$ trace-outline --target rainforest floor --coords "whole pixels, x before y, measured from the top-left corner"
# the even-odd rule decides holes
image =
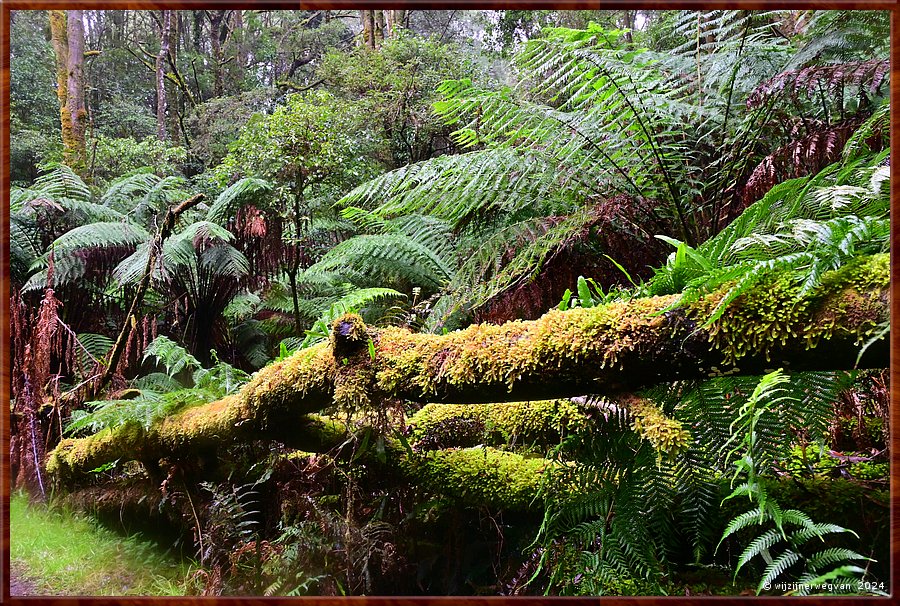
[[[125,536],[103,527],[87,516],[31,502],[24,493],[15,493],[10,499],[10,525],[11,595],[135,595],[160,596],[185,595],[193,567],[191,561],[184,561],[170,550],[166,551],[157,544],[139,535]]]

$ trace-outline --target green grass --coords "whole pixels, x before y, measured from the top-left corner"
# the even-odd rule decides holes
[[[184,595],[190,567],[165,553],[155,544],[136,536],[124,537],[100,526],[89,517],[40,505],[29,504],[27,496],[18,492],[10,497],[10,556],[13,567],[23,573],[42,595]]]

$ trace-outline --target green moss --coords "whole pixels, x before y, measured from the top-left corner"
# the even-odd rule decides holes
[[[886,306],[882,298],[889,283],[888,255],[875,255],[854,260],[839,270],[825,274],[819,287],[810,295],[802,296],[802,285],[791,276],[774,276],[765,279],[730,304],[728,309],[709,329],[709,339],[724,354],[727,365],[750,353],[765,355],[767,360],[775,346],[787,344],[788,340],[803,336],[808,348],[816,347],[820,340],[840,336],[853,336],[859,343],[875,332],[880,321],[886,318]],[[692,304],[689,312],[696,321],[704,321],[718,305],[728,290],[729,286]]]
[[[666,416],[651,400],[635,397],[629,397],[625,401],[633,417],[632,427],[642,438],[648,440],[659,453],[673,459],[677,454],[686,450],[692,443],[691,433],[684,429],[681,422]]]
[[[668,336],[658,329],[667,321],[657,314],[673,301],[674,297],[652,297],[633,301],[592,308],[578,308],[566,311],[552,310],[537,320],[508,322],[502,325],[481,324],[445,335],[412,334],[402,329],[389,328],[380,332],[377,339],[379,353],[376,376],[378,387],[385,392],[420,392],[426,396],[437,394],[440,386],[506,386],[509,391],[526,375],[533,376],[566,368],[574,369],[587,362],[595,362],[602,368],[621,367],[622,355],[658,347]]]
[[[499,509],[520,510],[534,509],[541,507],[535,500],[542,477],[551,463],[545,459],[524,457],[520,455],[483,447],[475,447],[466,449],[434,451],[420,457],[408,459],[403,462],[404,471],[429,490],[452,498],[466,504],[481,505]]]
[[[49,454],[46,464],[47,472],[65,481],[73,479],[78,474],[87,472],[104,464],[120,459],[130,460],[139,456],[145,435],[143,428],[137,422],[128,422],[117,427],[104,429],[94,435],[81,439],[65,439]]]
[[[543,401],[462,405],[442,404],[429,404],[413,415],[408,422],[412,429],[412,440],[419,440],[440,424],[450,419],[462,419],[478,421],[484,429],[482,439],[483,443],[546,443],[559,437],[586,429],[588,425],[588,419],[575,403],[566,399]]]
[[[328,343],[321,343],[302,350],[285,359],[269,365],[257,372],[247,385],[240,392],[243,418],[253,418],[258,415],[266,415],[266,409],[273,406],[296,405],[312,394],[331,397],[337,366]],[[299,412],[314,412],[323,406],[322,398],[310,398],[310,402]]]
[[[331,325],[330,341],[332,348],[336,355],[343,354],[343,350],[357,348],[367,342],[369,338],[368,330],[362,318],[358,314],[350,313],[341,316],[333,321]]]

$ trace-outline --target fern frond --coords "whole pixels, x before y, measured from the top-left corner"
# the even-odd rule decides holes
[[[851,560],[870,561],[871,559],[856,552],[849,549],[836,547],[823,550],[816,553],[809,557],[806,563],[808,568],[813,571],[817,572],[825,567],[842,562],[853,561]]]
[[[398,234],[356,236],[337,245],[306,272],[314,273],[352,270],[359,280],[374,278],[384,284],[407,284],[411,286],[419,286],[431,293],[439,289],[448,282],[453,274],[453,269],[447,260],[442,259],[433,251],[408,237]]]
[[[206,220],[223,226],[230,219],[234,217],[239,209],[249,205],[264,208],[269,206],[273,188],[271,184],[261,179],[251,178],[243,178],[227,188],[218,196],[207,212]]]
[[[815,537],[821,538],[828,534],[850,533],[858,537],[855,532],[835,524],[823,523],[811,523],[810,525],[794,532],[789,538],[791,542],[794,546],[798,546]]]
[[[740,555],[735,571],[735,576],[745,564],[758,555],[767,553],[770,548],[784,538],[778,528],[772,528],[756,538],[750,543]]]
[[[764,572],[763,576],[757,588],[757,596],[762,591],[764,587],[771,585],[772,581],[782,574],[788,568],[802,559],[800,554],[791,550],[786,550],[774,559],[772,563],[768,565]]]
[[[143,355],[143,361],[152,357],[165,366],[167,374],[171,377],[177,374],[184,369],[196,369],[201,368],[200,362],[184,348],[180,345],[164,335],[158,335],[145,349]]]
[[[781,73],[759,86],[747,99],[747,106],[752,109],[759,106],[775,96],[783,94],[795,99],[799,93],[813,94],[822,91],[832,94],[841,86],[853,86],[866,89],[871,93],[877,92],[889,74],[890,61],[886,59],[873,59],[866,61],[861,61],[838,64],[816,65],[797,70],[793,70]]]
[[[115,342],[110,338],[102,334],[90,333],[81,333],[76,336],[81,347],[76,352],[80,364],[82,368],[91,368],[93,364],[101,360],[105,360],[107,354],[112,348]]]
[[[52,245],[55,254],[62,256],[72,255],[77,249],[92,249],[106,247],[133,247],[149,238],[149,233],[138,225],[126,222],[95,222],[70,230],[55,240]]]
[[[63,164],[55,163],[48,166],[49,170],[36,179],[33,189],[55,200],[68,199],[83,202],[90,202],[92,198],[91,190],[78,175],[69,167]]]
[[[137,201],[143,198],[162,180],[154,174],[147,172],[140,172],[135,174],[119,178],[110,183],[100,200],[100,204],[114,209],[122,213],[127,213],[135,207]]]

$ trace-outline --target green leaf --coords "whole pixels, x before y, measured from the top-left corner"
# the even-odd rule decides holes
[[[583,276],[579,276],[577,282],[577,288],[579,296],[579,300],[582,307],[587,308],[593,307],[593,298],[591,294],[587,280]]]

